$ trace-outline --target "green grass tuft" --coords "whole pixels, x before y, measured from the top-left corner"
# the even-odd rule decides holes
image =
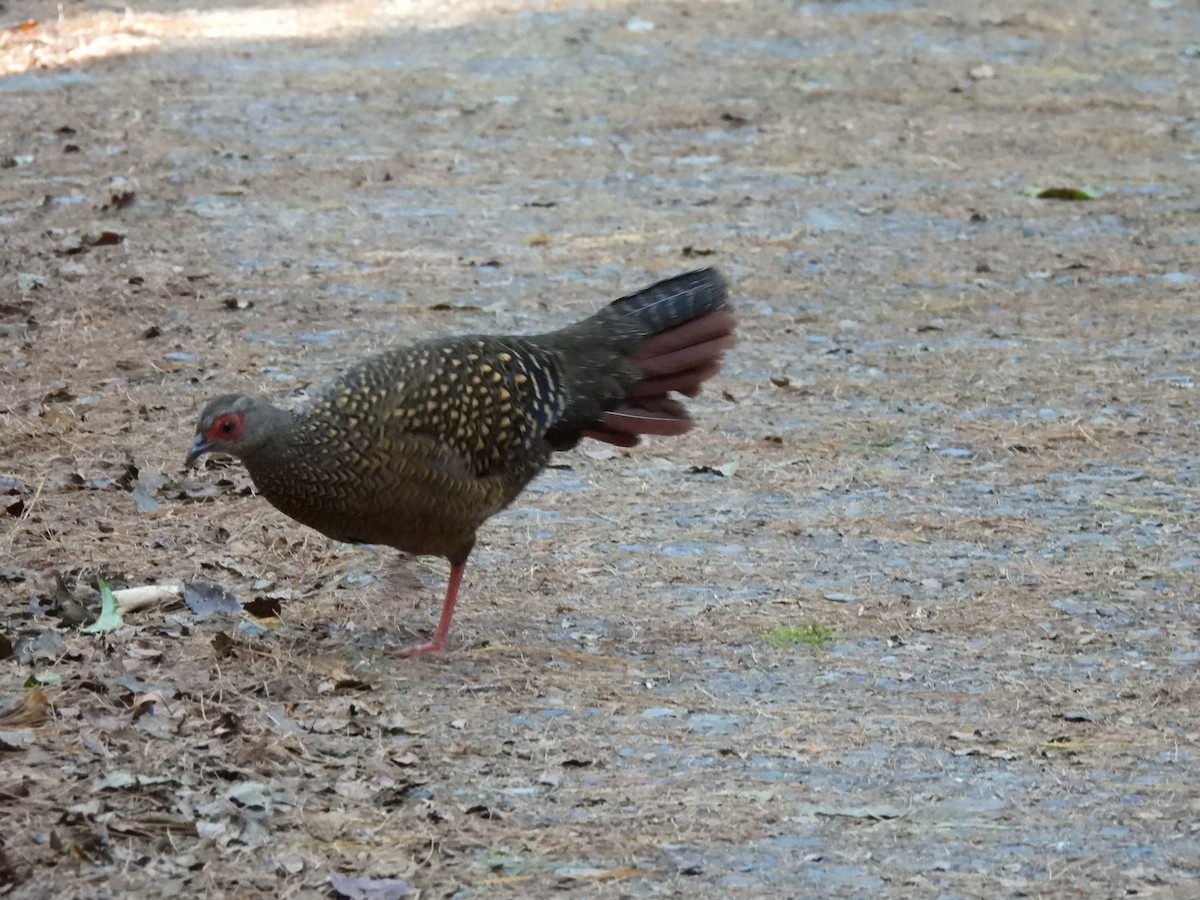
[[[781,625],[774,628],[766,634],[767,641],[777,649],[783,649],[791,647],[806,646],[816,650],[825,650],[836,636],[835,629],[814,622],[799,628]]]

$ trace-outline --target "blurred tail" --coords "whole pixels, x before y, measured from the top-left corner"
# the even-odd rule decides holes
[[[715,269],[702,269],[672,278],[615,301],[592,318],[603,323],[613,345],[641,377],[623,398],[582,429],[582,435],[622,446],[636,445],[640,435],[681,435],[694,426],[683,404],[669,395],[674,391],[694,398],[704,382],[719,371],[721,355],[735,344],[736,320],[728,300],[725,281]]]

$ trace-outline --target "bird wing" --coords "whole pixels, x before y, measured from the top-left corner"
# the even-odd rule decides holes
[[[323,401],[391,442],[407,435],[422,435],[453,452],[478,477],[518,470],[540,469],[550,454],[544,436],[559,420],[566,405],[561,363],[556,354],[517,337],[473,336],[425,341],[410,347],[391,350],[368,359],[346,372]]]

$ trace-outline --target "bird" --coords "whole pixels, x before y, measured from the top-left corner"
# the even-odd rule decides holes
[[[430,641],[394,652],[401,657],[444,652],[464,570],[481,524],[509,505],[548,463],[553,452],[571,449],[585,438],[631,448],[645,435],[674,436],[688,432],[695,424],[678,396],[695,397],[720,367],[722,355],[735,344],[736,319],[725,280],[717,270],[708,267],[672,277],[615,300],[588,317],[555,331],[530,335],[472,335],[428,339],[378,352],[350,366],[303,410],[289,411],[251,394],[225,394],[211,399],[201,411],[184,467],[191,470],[203,454],[218,453],[239,459],[259,494],[284,514],[340,542],[387,545],[407,554],[445,557],[451,568],[438,625]]]

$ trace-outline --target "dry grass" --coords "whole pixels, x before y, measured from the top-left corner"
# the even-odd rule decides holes
[[[1185,122],[1195,88],[1179,75],[1191,11],[1059,3],[978,10],[967,2],[883,12],[854,4],[644,4],[312,4],[283,15],[255,3],[190,11],[155,2],[121,16],[91,3],[21,7],[39,25],[0,36],[0,71],[77,83],[9,82],[0,205],[0,635],[16,646],[0,664],[0,800],[0,893],[322,896],[331,872],[407,878],[426,896],[725,896],[1180,892],[1196,877],[1196,578],[1194,240]],[[237,467],[181,470],[193,416],[205,396],[250,385],[289,402],[371,347],[430,333],[543,329],[652,278],[700,263],[717,263],[737,286],[742,342],[715,389],[698,400],[695,433],[607,458],[576,450],[481,535],[446,659],[394,662],[385,652],[432,629],[446,574],[443,563],[328,544],[259,501]],[[118,586],[180,579],[217,581],[241,598],[280,600],[277,618],[203,621],[182,607],[133,614],[122,631],[95,638],[59,622],[57,582],[90,603],[96,577]],[[1104,198],[1080,205],[1031,200],[1023,189],[1060,183],[1104,186]],[[772,646],[771,635],[815,624],[836,634],[823,651]],[[738,460],[731,479],[691,471]],[[159,508],[138,510],[137,483]],[[984,59],[995,77],[968,75]]]

